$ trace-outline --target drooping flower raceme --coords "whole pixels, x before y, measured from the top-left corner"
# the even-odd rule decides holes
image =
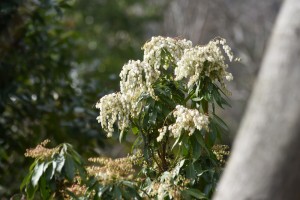
[[[96,105],[96,108],[100,109],[100,114],[97,118],[98,122],[101,123],[102,127],[107,133],[107,137],[111,137],[114,131],[113,124],[118,121],[118,126],[121,131],[124,131],[127,126],[128,128],[129,122],[129,118],[128,113],[122,103],[121,93],[113,93],[103,96],[100,100]]]
[[[180,59],[184,51],[184,49],[187,49],[192,47],[192,42],[188,40],[175,38],[165,37],[157,36],[159,37],[152,37],[150,41],[145,44],[142,49],[144,50],[144,61],[148,63],[150,66],[154,67],[155,70],[158,74],[159,76],[161,67],[162,67],[166,70],[169,66],[168,63],[172,62],[176,64]]]
[[[220,38],[209,42],[206,46],[198,46],[184,50],[184,54],[178,62],[174,72],[175,76],[175,80],[181,80],[184,78],[188,78],[188,87],[194,86],[192,85],[199,80],[201,76],[205,76],[209,77],[213,81],[219,81],[224,87],[223,77],[229,81],[233,79],[232,74],[225,70],[229,67],[225,62],[225,58],[221,50],[221,45],[224,50],[230,61],[234,60],[233,59],[233,55],[230,47],[226,43],[225,39]]]
[[[200,113],[199,110],[195,109],[188,109],[181,105],[176,105],[176,109],[173,113],[173,114],[176,119],[175,123],[169,126],[168,129],[174,138],[178,138],[183,130],[187,132],[189,134],[187,135],[192,135],[195,131],[196,129],[199,130],[205,129],[208,130],[209,118],[205,115]]]
[[[146,86],[151,84],[146,84],[145,77],[145,69],[147,68],[147,64],[145,62],[137,61],[130,60],[127,64],[124,65],[120,74],[121,81],[120,82],[120,90],[122,102],[124,106],[128,111],[136,115],[138,111],[137,106],[137,100],[140,96],[142,92],[145,92],[150,90],[151,89]]]

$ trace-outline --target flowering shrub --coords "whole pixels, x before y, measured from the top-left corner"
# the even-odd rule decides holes
[[[208,198],[212,195],[224,163],[223,157],[228,155],[228,149],[221,146],[217,147],[216,142],[221,139],[221,135],[227,128],[226,124],[215,114],[215,105],[222,107],[229,104],[223,96],[230,93],[225,86],[224,79],[229,81],[233,79],[232,74],[227,71],[228,66],[224,54],[228,56],[228,61],[232,62],[234,58],[230,48],[226,43],[225,39],[217,38],[211,41],[206,45],[193,47],[192,42],[185,39],[154,37],[143,46],[144,56],[143,61],[130,61],[124,65],[120,75],[120,92],[107,95],[101,98],[95,107],[100,109],[100,115],[98,119],[104,130],[108,131],[107,137],[112,136],[116,128],[120,129],[119,138],[121,142],[129,134],[137,135],[132,150],[141,150],[143,163],[141,171],[135,181],[139,188],[141,197],[164,199],[165,198],[183,198],[189,196],[196,198]]]
[[[164,37],[154,37],[143,46],[144,56],[142,61],[130,61],[124,65],[120,75],[120,91],[103,96],[95,106],[100,110],[100,115],[96,118],[109,137],[118,136],[121,143],[129,133],[135,136],[131,154],[125,158],[114,159],[108,158],[89,158],[89,164],[84,167],[89,178],[81,177],[81,183],[74,181],[77,186],[67,190],[70,198],[75,195],[87,198],[102,199],[208,199],[212,196],[229,152],[228,146],[220,145],[222,133],[227,132],[227,125],[215,114],[215,107],[229,105],[225,99],[230,93],[227,89],[224,80],[230,81],[233,79],[232,74],[227,71],[226,56],[230,62],[238,59],[234,58],[230,48],[222,38],[215,38],[206,45],[202,46],[192,46],[192,42],[185,39]],[[53,155],[58,154],[59,149],[44,151]],[[81,188],[81,193],[75,192],[74,188]],[[76,173],[80,176],[79,167]]]

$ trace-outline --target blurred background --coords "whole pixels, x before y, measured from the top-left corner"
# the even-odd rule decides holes
[[[232,92],[231,101],[232,107],[219,112],[230,127],[230,134],[225,137],[225,142],[230,144],[238,128],[253,85],[277,14],[283,0],[250,0],[246,1],[234,0],[91,0],[1,0],[0,5],[0,197],[5,199],[18,192],[20,184],[32,160],[23,157],[26,148],[34,147],[46,138],[51,139],[54,145],[64,142],[71,143],[78,152],[85,157],[100,155],[119,156],[128,153],[128,146],[106,138],[96,120],[98,112],[94,107],[99,98],[108,93],[118,90],[119,73],[124,63],[131,59],[142,59],[141,47],[150,37],[158,35],[191,39],[194,44],[205,44],[211,39],[217,36],[226,38],[234,53],[242,59],[241,63],[231,65],[229,70],[236,77],[228,86]]]

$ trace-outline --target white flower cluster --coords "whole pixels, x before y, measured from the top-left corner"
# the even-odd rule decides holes
[[[147,82],[149,81],[147,79],[145,82],[145,75],[147,71],[148,66],[145,62],[137,61],[130,60],[127,64],[124,65],[120,74],[121,81],[120,82],[120,90],[122,101],[123,106],[127,109],[126,110],[130,111],[136,115],[138,112],[138,104],[136,103],[138,99],[142,92],[148,91],[152,93],[153,93],[150,86],[152,84]]]
[[[206,46],[196,46],[192,48],[186,49],[184,50],[184,54],[178,62],[174,72],[176,77],[175,80],[181,80],[184,78],[188,78],[188,87],[191,87],[201,76],[205,76],[210,77],[210,79],[214,81],[219,81],[224,87],[223,78],[225,78],[230,82],[233,78],[232,74],[225,70],[229,67],[225,62],[225,58],[221,50],[221,45],[222,47],[231,62],[233,59],[233,55],[230,47],[226,43],[226,39],[221,38],[210,41]]]
[[[176,119],[175,123],[169,126],[168,129],[174,138],[178,138],[183,130],[187,132],[189,136],[193,134],[197,128],[198,131],[199,130],[204,129],[208,130],[209,120],[208,116],[205,115],[200,113],[197,109],[190,109],[183,107],[185,106],[178,105],[177,104],[176,109],[173,113],[173,114]]]
[[[137,100],[143,92],[146,92],[156,99],[152,85],[161,75],[160,67],[162,58],[161,55],[162,50],[165,49],[171,54],[175,62],[179,60],[185,48],[189,48],[192,46],[191,42],[184,39],[182,40],[162,37],[153,37],[149,42],[144,45],[144,61],[135,61],[131,60],[126,64],[124,65],[120,74],[121,81],[120,82],[120,93],[108,95],[104,96],[95,106],[100,109],[100,116],[96,118],[102,126],[104,130],[108,132],[108,136],[111,136],[114,130],[113,128],[113,124],[118,121],[119,129],[122,131],[129,126],[129,116],[136,116],[139,114],[142,104],[138,104]]]
[[[156,180],[150,183],[150,185],[145,188],[145,190],[150,197],[154,199],[162,200],[167,198],[168,196],[168,199],[181,199],[181,191],[185,188],[185,184],[188,183],[182,176],[175,177],[172,172],[166,171]],[[144,196],[143,193],[142,196]]]
[[[119,93],[113,93],[105,96],[101,98],[99,102],[96,104],[96,108],[100,109],[100,114],[97,118],[98,122],[101,123],[102,127],[107,133],[107,137],[111,137],[114,131],[113,124],[117,121],[118,121],[118,125],[120,130],[123,131],[128,126],[129,122],[128,115],[125,110],[123,104],[122,105],[121,94]]]
[[[188,87],[192,86],[203,75],[210,77],[214,81],[219,81],[224,87],[223,78],[225,78],[229,81],[233,79],[232,74],[226,71],[227,67],[224,57],[221,50],[221,45],[231,62],[233,57],[230,47],[226,43],[225,39],[216,39],[203,46],[192,47],[192,42],[188,40],[157,36],[153,38],[143,46],[144,54],[144,61],[135,61],[131,60],[123,66],[120,76],[120,93],[117,93],[105,96],[97,103],[96,108],[100,108],[100,116],[96,118],[110,137],[113,132],[113,124],[117,122],[120,130],[122,131],[129,126],[129,118],[138,116],[143,105],[137,102],[140,96],[144,92],[149,94],[155,99],[157,98],[154,93],[153,85],[160,77],[163,69],[167,70],[169,65],[173,65],[174,69],[175,80],[188,79]],[[208,121],[207,117],[201,115],[195,111],[186,111],[179,107],[175,113],[185,112],[190,115],[194,115],[192,120],[184,118],[184,115],[176,114],[178,122],[168,129],[173,133],[174,137],[178,136],[180,127],[189,130],[190,134],[194,133],[193,125],[185,126],[187,124],[192,122],[196,125],[200,125],[196,129],[202,128],[201,123],[204,124]],[[157,138],[158,142],[162,140],[168,128],[159,130],[160,136]],[[199,117],[200,121],[194,121]]]
[[[167,60],[176,64],[181,58],[185,48],[186,49],[193,47],[192,46],[192,42],[188,40],[184,39],[173,38],[167,37],[157,36],[159,37],[152,37],[150,41],[145,44],[142,49],[144,50],[144,61],[154,68],[157,73],[160,73],[161,66],[162,67],[166,70],[169,66]],[[163,51],[167,51],[172,57],[172,58],[167,57],[169,56],[164,55]],[[162,62],[163,59],[166,62]]]

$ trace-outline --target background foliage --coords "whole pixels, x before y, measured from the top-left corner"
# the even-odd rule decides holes
[[[30,146],[34,146],[45,138],[49,138],[56,144],[63,142],[70,142],[82,153],[88,155],[101,151],[100,147],[104,146],[103,136],[95,119],[97,114],[93,107],[98,98],[110,90],[116,87],[118,78],[116,73],[124,62],[130,58],[135,58],[139,52],[136,46],[140,46],[143,36],[144,28],[143,24],[158,17],[153,15],[153,8],[146,5],[144,1],[133,0],[129,1],[89,1],[88,5],[85,1],[43,0],[38,1],[28,0],[5,0],[0,3],[0,108],[0,196],[9,196],[17,190],[28,164],[23,158],[24,150]],[[137,16],[131,9],[141,9],[144,11]]]

